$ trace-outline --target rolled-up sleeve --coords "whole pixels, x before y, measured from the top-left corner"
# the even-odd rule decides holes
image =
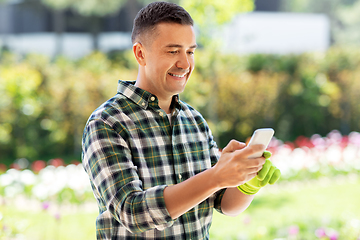
[[[119,222],[129,231],[135,233],[143,232],[154,228],[161,230],[172,225],[173,221],[166,208],[163,193],[164,189],[166,185],[155,186],[144,191],[142,182],[138,174],[137,168],[132,161],[132,155],[127,142],[123,136],[126,136],[126,130],[120,131],[118,126],[116,131],[102,119],[89,120],[85,129],[83,139],[83,165],[94,187],[94,193],[97,200],[101,202],[111,214],[113,218]]]
[[[220,152],[215,141],[214,140],[212,133],[209,127],[206,124],[206,131],[208,135],[208,139],[210,152],[211,162],[211,166],[214,166],[218,161],[220,157]],[[215,193],[215,196],[214,207],[218,212],[222,213],[221,204],[222,199],[226,189],[222,189]]]

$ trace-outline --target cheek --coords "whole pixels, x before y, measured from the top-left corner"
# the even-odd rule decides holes
[[[161,71],[161,67],[160,62],[156,59],[154,59],[148,63],[147,66],[148,72],[152,74],[159,74]]]
[[[190,65],[191,69],[194,69],[195,65],[195,61],[193,57],[188,60]]]
[[[148,68],[148,73],[155,79],[162,79],[166,77],[169,69],[167,65],[162,64],[158,62],[155,62],[155,64],[149,65]]]
[[[168,71],[172,68],[173,68],[174,65],[172,63],[170,59],[161,59],[156,63],[156,67],[159,73],[162,74],[167,74]]]
[[[195,63],[193,59],[191,63],[190,61],[190,75],[192,73],[195,67]]]

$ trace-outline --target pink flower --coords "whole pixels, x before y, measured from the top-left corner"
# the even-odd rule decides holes
[[[46,201],[42,203],[42,208],[43,210],[47,210],[49,208],[50,204],[50,203]]]
[[[244,224],[247,225],[251,223],[251,217],[249,215],[245,215],[243,221]]]
[[[351,132],[349,135],[349,141],[350,143],[360,147],[360,133],[356,132]],[[360,237],[359,238],[360,240]]]
[[[327,236],[326,233],[325,229],[323,228],[319,228],[315,231],[315,235],[319,238],[322,238]]]
[[[298,234],[299,232],[299,227],[297,226],[290,226],[288,230],[289,235],[293,236]]]
[[[329,235],[329,239],[332,240],[337,240],[338,238],[338,233],[336,231],[332,231]]]
[[[59,221],[61,217],[60,213],[56,213],[54,216],[57,221]]]

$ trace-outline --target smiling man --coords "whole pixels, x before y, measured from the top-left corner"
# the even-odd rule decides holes
[[[96,220],[97,239],[208,239],[213,209],[230,216],[236,216],[248,207],[257,191],[268,182],[276,182],[273,176],[274,168],[265,167],[265,158],[248,159],[254,152],[264,152],[264,146],[258,145],[248,147],[243,143],[233,140],[224,149],[221,156],[205,119],[193,108],[179,99],[179,93],[183,92],[194,68],[194,52],[197,47],[192,18],[183,8],[175,4],[163,2],[155,2],[144,7],[135,18],[132,37],[134,55],[139,65],[138,75],[136,81],[119,81],[117,94],[93,112],[84,128],[82,158],[84,167],[89,177],[99,208],[99,215]],[[255,175],[261,170],[265,180],[260,184]]]
[[[147,91],[157,96],[161,107],[168,113],[170,113],[170,107],[173,96],[183,91],[194,67],[194,52],[197,46],[193,26],[189,24],[184,24],[165,21],[158,23],[154,29],[149,29],[145,35],[140,34],[133,36],[133,49],[136,59],[139,64],[139,72],[135,86]]]

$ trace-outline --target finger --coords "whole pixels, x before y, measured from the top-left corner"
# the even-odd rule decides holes
[[[269,151],[264,151],[263,156],[265,159],[269,159],[271,157],[272,153]]]
[[[241,167],[244,169],[254,169],[257,175],[261,169],[262,169],[266,162],[265,158],[261,157],[259,158],[250,159],[248,158],[242,158],[242,162]]]
[[[231,140],[223,150],[222,152],[224,153],[227,152],[233,152],[237,150],[243,149],[246,145],[245,143],[234,140]]]
[[[247,181],[246,182],[256,177],[257,172],[252,172],[254,173],[249,173],[247,176]]]
[[[265,163],[262,167],[262,168],[258,173],[257,178],[261,181],[263,181],[268,173],[272,165],[271,161],[267,159]]]
[[[244,177],[246,178],[242,178],[236,185],[238,185],[236,186],[244,184],[248,182],[254,178],[255,178],[257,173],[256,172],[254,173],[249,173]]]
[[[274,173],[276,169],[274,166],[271,166],[269,170],[267,175],[266,176],[263,181],[260,182],[260,186],[263,187],[268,184]]]
[[[260,152],[264,152],[265,148],[265,146],[261,144],[255,144],[257,145],[253,145],[245,147],[243,150],[244,157],[248,157],[256,153]]]
[[[279,180],[281,175],[281,174],[280,170],[276,168],[276,170],[274,172],[272,177],[271,178],[269,182],[269,184],[273,184]]]
[[[245,170],[247,174],[256,174],[254,175],[258,178],[256,179],[260,179],[257,177],[259,170],[259,168],[262,168],[260,167],[257,166],[257,167],[246,168],[246,171],[244,168],[244,172]]]

